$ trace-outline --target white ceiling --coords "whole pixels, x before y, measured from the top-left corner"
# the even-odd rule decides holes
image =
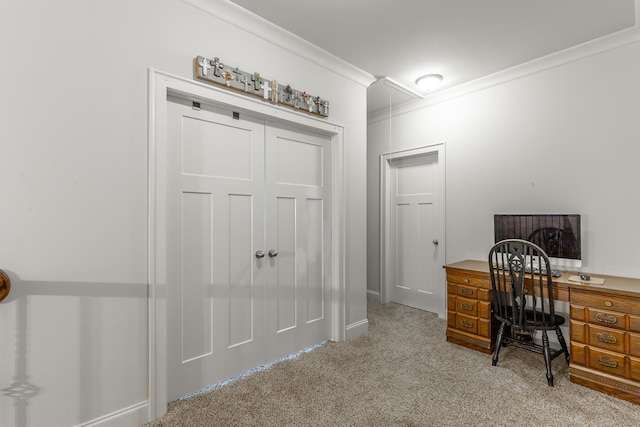
[[[401,90],[404,87],[417,92],[415,81],[422,74],[435,73],[445,76],[441,88],[453,87],[636,25],[636,0],[231,0],[236,4],[285,29],[378,78],[386,78],[372,85],[369,91],[369,112],[388,106],[390,102],[396,104],[415,99],[415,94]]]

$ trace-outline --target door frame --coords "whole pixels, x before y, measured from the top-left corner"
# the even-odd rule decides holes
[[[380,157],[380,291],[380,299],[383,304],[389,303],[391,296],[391,267],[390,263],[391,243],[390,231],[391,209],[390,203],[391,197],[391,161],[436,153],[438,158],[438,182],[437,186],[438,192],[437,199],[439,220],[438,224],[439,248],[443,267],[446,263],[445,212],[445,153],[446,143],[444,142],[412,149],[383,154]],[[446,310],[445,291],[444,287],[446,283],[444,268],[439,268],[437,276],[443,287],[442,291],[437,296],[440,300],[441,311],[437,313],[439,317],[444,318]]]
[[[342,341],[346,336],[345,295],[345,234],[344,230],[345,212],[344,194],[345,158],[345,131],[344,127],[331,122],[271,104],[264,101],[151,68],[148,72],[148,282],[149,421],[164,416],[167,410],[167,315],[166,284],[163,277],[156,273],[164,268],[162,264],[163,242],[157,236],[158,215],[165,215],[157,206],[162,206],[164,201],[159,183],[164,179],[166,169],[158,150],[167,144],[167,99],[170,95],[217,105],[290,126],[310,130],[330,137],[332,149],[331,158],[332,181],[331,268],[331,305],[330,310],[331,340]]]

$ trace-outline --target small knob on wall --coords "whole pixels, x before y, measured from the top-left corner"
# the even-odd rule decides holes
[[[11,286],[11,282],[9,277],[4,271],[0,270],[0,302],[6,298],[10,291]]]

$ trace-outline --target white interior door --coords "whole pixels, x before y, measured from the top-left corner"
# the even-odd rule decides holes
[[[203,105],[200,110],[193,109],[190,100],[170,99],[168,110],[166,257],[167,307],[167,399],[171,401],[265,363],[330,338],[331,246],[331,156],[329,139],[312,134],[280,128],[244,114],[236,121],[230,111]]]
[[[167,271],[168,397],[170,401],[264,363],[265,358],[263,325],[264,307],[264,258],[256,258],[255,252],[264,248],[264,123],[243,114],[243,120],[233,120],[231,112],[209,108],[195,111],[188,102],[176,99],[168,103],[167,202]]]
[[[398,158],[390,160],[388,168],[389,208],[388,253],[390,301],[441,314],[443,310],[442,304],[443,284],[440,279],[442,267],[442,251],[440,247],[441,226],[440,181],[438,151]]]
[[[266,129],[266,196],[267,218],[266,243],[270,255],[268,263],[266,285],[267,309],[267,358],[273,360],[330,338],[330,288],[331,272],[330,268],[331,228],[331,163],[330,140],[326,137],[290,129],[284,129],[272,124]]]

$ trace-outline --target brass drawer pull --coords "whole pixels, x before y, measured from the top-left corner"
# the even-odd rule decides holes
[[[610,368],[616,368],[618,365],[617,361],[605,356],[599,356],[595,359],[598,364]]]
[[[612,306],[612,302],[610,301],[605,301],[605,305],[606,307],[610,307]]]
[[[469,282],[469,279],[465,279],[462,281],[466,284],[470,283]]]
[[[609,314],[599,313],[597,313],[595,317],[599,321],[603,323],[610,324],[616,324],[618,320],[617,317]]]
[[[473,308],[471,304],[467,303],[461,303],[460,306],[463,309],[467,311],[471,311]]]
[[[473,328],[474,326],[473,322],[470,321],[466,319],[464,319],[460,321],[461,326],[468,328]]]
[[[472,296],[473,294],[473,290],[471,289],[465,288],[461,288],[460,291],[461,294],[467,296]]]
[[[607,333],[597,333],[596,336],[597,341],[608,344],[616,344],[618,340],[617,339],[616,337],[611,335]]]

